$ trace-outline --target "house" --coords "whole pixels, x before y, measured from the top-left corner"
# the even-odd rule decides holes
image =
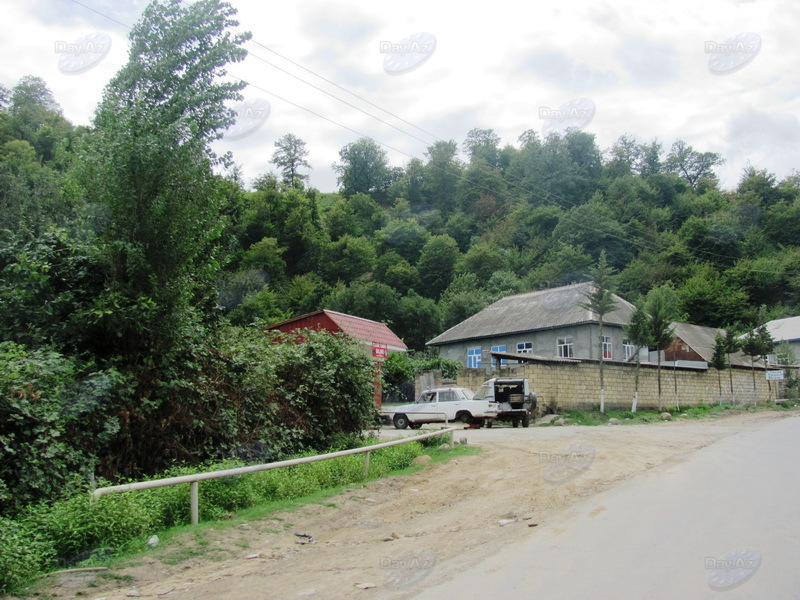
[[[691,324],[674,322],[672,328],[675,338],[672,344],[663,351],[663,364],[683,366],[697,366],[705,369],[712,361],[717,334],[725,331],[721,329]],[[730,364],[735,367],[751,367],[750,358],[741,352],[737,352],[730,355]],[[649,362],[657,362],[657,357],[654,353]],[[756,361],[757,366],[760,361]]]
[[[767,330],[771,335],[776,346],[786,341],[794,352],[796,358],[800,360],[800,316],[770,321],[766,323]],[[772,354],[769,362],[776,363],[777,361]]]
[[[599,320],[597,314],[581,305],[587,301],[587,295],[594,289],[591,281],[511,296],[499,300],[429,341],[426,345],[438,348],[442,357],[458,361],[468,368],[490,367],[493,355],[501,364],[528,358],[539,360],[599,359]],[[623,361],[632,357],[636,349],[625,337],[623,329],[635,309],[634,305],[614,294],[616,309],[604,316],[603,359]]]
[[[389,353],[408,350],[406,344],[383,323],[329,310],[320,310],[315,312],[300,316],[267,327],[263,330],[274,330],[288,333],[304,329],[310,329],[316,331],[328,331],[332,333],[344,333],[361,343],[365,353],[376,363],[376,376],[374,392],[376,403],[380,405],[382,392],[380,375],[382,362],[388,357]]]

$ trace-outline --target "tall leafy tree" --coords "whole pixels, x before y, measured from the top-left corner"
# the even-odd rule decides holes
[[[465,152],[469,157],[471,162],[482,159],[492,168],[496,168],[499,166],[500,154],[500,146],[501,138],[495,133],[493,129],[486,129],[474,128],[469,131],[466,139],[463,144],[463,148]]]
[[[299,169],[303,167],[310,168],[310,164],[304,159],[308,156],[309,152],[304,141],[289,132],[273,143],[276,149],[272,156],[270,162],[278,167],[281,173],[283,182],[292,187],[302,187],[303,181],[308,180],[308,175],[300,174]]]
[[[346,145],[339,152],[341,162],[333,164],[333,168],[339,175],[338,181],[343,195],[350,196],[359,193],[369,194],[381,203],[386,201],[385,193],[390,181],[390,172],[387,161],[387,153],[373,140],[369,138],[361,138],[355,142]]]
[[[731,397],[732,401],[735,401],[733,383],[731,361],[731,355],[737,352],[741,349],[741,340],[734,335],[731,331],[725,329],[724,336],[724,350],[727,360],[729,376],[729,381]]]
[[[717,370],[718,378],[718,386],[720,397],[720,405],[722,402],[722,392],[721,375],[722,371],[728,367],[728,361],[726,351],[726,335],[719,331],[716,335],[713,350],[713,354],[710,363],[711,366]]]
[[[463,166],[457,158],[458,148],[456,141],[438,141],[428,148],[425,154],[428,159],[424,167],[423,182],[423,194],[433,206],[445,213],[450,213],[455,207],[455,191],[463,170]]]
[[[251,35],[236,32],[235,9],[222,0],[199,0],[188,5],[176,0],[156,0],[146,8],[139,22],[131,29],[129,60],[107,86],[94,120],[94,131],[80,167],[89,199],[108,208],[108,224],[103,233],[111,259],[108,283],[114,297],[102,310],[122,313],[114,331],[129,352],[139,353],[147,348],[168,349],[185,335],[184,329],[198,316],[192,308],[199,296],[209,294],[217,263],[211,248],[220,231],[219,209],[224,201],[224,184],[211,170],[220,161],[209,147],[234,120],[235,114],[224,102],[241,99],[242,81],[225,81],[227,63],[242,61],[247,53],[241,46]],[[129,318],[124,317],[125,307],[133,309]],[[152,310],[141,303],[155,302]]]
[[[636,363],[634,396],[632,402],[631,412],[637,412],[639,386],[640,364],[641,363],[640,352],[641,348],[649,348],[652,342],[652,338],[651,331],[649,327],[649,317],[644,306],[639,305],[635,310],[631,316],[629,323],[624,327],[624,331],[627,338],[635,347],[635,357]]]
[[[661,377],[662,353],[674,340],[674,334],[672,324],[679,314],[679,299],[670,281],[649,291],[645,299],[644,308],[648,317],[649,331],[653,346],[657,351],[658,408],[660,412],[663,408]]]
[[[597,263],[591,272],[593,285],[590,291],[586,293],[586,301],[579,305],[596,314],[598,319],[598,339],[600,387],[600,411],[605,412],[604,349],[604,317],[618,307],[612,293],[614,270],[609,266],[604,249],[600,255]]]
[[[438,299],[450,283],[455,272],[455,267],[461,254],[456,241],[448,235],[432,236],[422,249],[417,266],[420,279],[420,285],[417,291],[426,297]]]
[[[766,307],[762,305],[758,314],[758,326],[744,337],[742,341],[742,350],[744,354],[750,356],[753,388],[754,404],[756,401],[755,359],[759,358],[763,358],[766,364],[767,355],[773,350],[774,341],[766,326]]]
[[[698,152],[685,142],[677,139],[673,144],[664,164],[665,168],[668,172],[675,173],[687,181],[692,187],[696,187],[700,179],[707,179],[716,180],[716,175],[713,170],[715,166],[723,164],[724,160],[718,153],[710,152]]]

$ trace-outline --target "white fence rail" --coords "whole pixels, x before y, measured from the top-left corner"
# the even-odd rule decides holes
[[[126,492],[190,483],[190,502],[191,524],[196,525],[199,521],[199,481],[238,475],[313,462],[361,453],[365,453],[364,466],[364,473],[366,479],[369,469],[370,452],[379,449],[437,436],[444,434],[449,434],[451,447],[453,443],[453,432],[458,431],[459,427],[452,427],[441,430],[368,446],[314,456],[210,472],[111,486],[96,489],[92,492],[93,498],[112,493]]]

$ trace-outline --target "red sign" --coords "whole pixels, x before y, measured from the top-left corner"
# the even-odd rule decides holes
[[[372,354],[373,358],[382,359],[386,359],[388,356],[388,350],[387,346],[379,344],[372,344]]]

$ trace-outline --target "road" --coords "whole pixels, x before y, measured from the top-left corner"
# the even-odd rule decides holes
[[[566,509],[558,518],[542,525],[528,539],[508,546],[456,576],[412,597],[421,600],[438,600],[442,598],[503,598],[507,600],[539,598],[614,600],[723,598],[728,599],[800,599],[800,418],[795,417],[761,424],[703,448],[679,464],[666,464]],[[448,565],[442,563],[437,570],[448,573]]]
[[[157,546],[114,565],[109,573],[86,572],[55,575],[41,592],[52,600],[73,600],[77,597],[125,600],[131,597],[162,597],[166,600],[292,600],[391,600],[457,598],[593,599],[800,598],[796,564],[798,543],[800,413],[776,411],[733,413],[717,418],[602,427],[497,428],[459,431],[455,437],[481,447],[481,453],[430,465],[410,475],[389,477],[346,488],[333,497],[258,519],[234,518],[166,538]],[[753,553],[738,557],[729,554],[745,547],[760,553],[761,562],[747,581],[723,566],[758,559]],[[381,438],[412,434],[391,429],[380,431]],[[739,585],[720,592],[708,585],[727,586],[733,576]]]

